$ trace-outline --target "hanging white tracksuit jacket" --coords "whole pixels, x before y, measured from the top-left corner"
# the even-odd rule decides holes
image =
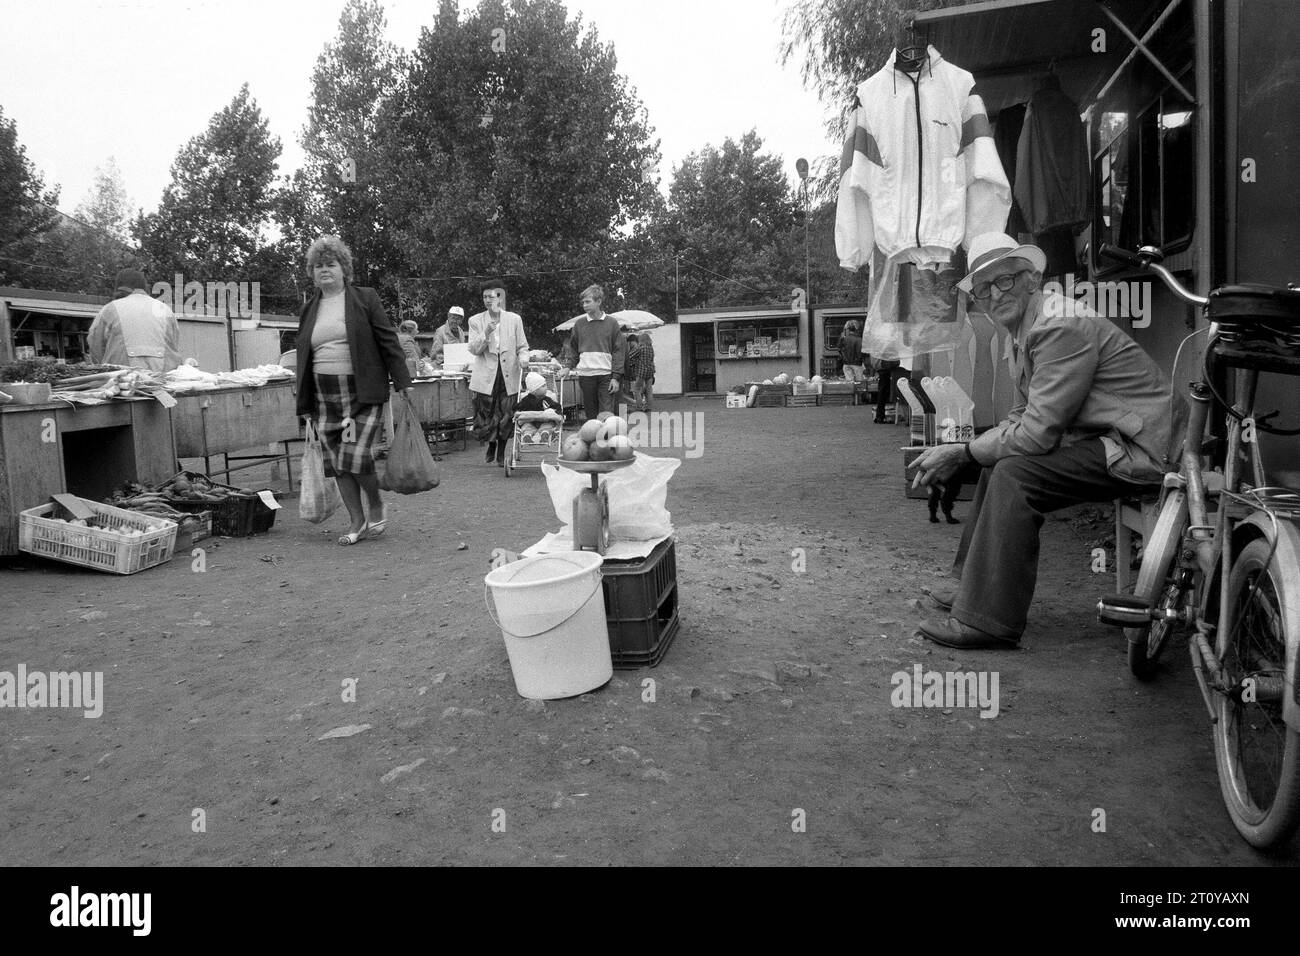
[[[929,61],[916,76],[894,68],[896,50],[881,70],[859,85],[852,129],[844,148],[836,216],[836,250],[842,266],[853,271],[870,262],[874,245],[890,260],[905,250],[928,247],[951,252],[978,234],[1004,231],[1011,201],[1010,186],[995,149],[983,101],[973,92],[974,78],[970,73],[943,60],[936,48],[928,47]]]

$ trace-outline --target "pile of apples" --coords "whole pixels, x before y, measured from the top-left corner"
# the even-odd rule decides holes
[[[564,440],[560,458],[570,461],[593,461],[628,460],[634,457],[634,448],[627,436],[628,426],[625,420],[608,412],[602,412],[596,419],[585,422],[578,433]]]

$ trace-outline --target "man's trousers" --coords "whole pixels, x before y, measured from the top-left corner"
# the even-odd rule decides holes
[[[966,524],[952,572],[961,579],[951,611],[953,618],[998,637],[1016,640],[1023,634],[1036,583],[1039,553],[1039,532],[1046,514],[1077,503],[1107,501],[1139,492],[1143,487],[1114,477],[1107,471],[1104,444],[1096,437],[1043,455],[1008,457],[983,470],[973,503],[973,511]],[[1127,555],[1118,555],[1115,560],[1129,560]]]

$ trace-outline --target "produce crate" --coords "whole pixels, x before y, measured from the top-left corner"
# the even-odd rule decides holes
[[[816,383],[810,382],[802,383],[796,382],[791,385],[791,394],[796,397],[820,394],[822,390],[822,383]]]
[[[212,536],[212,517],[211,512],[205,511],[195,514],[187,514],[179,523],[175,550],[179,553],[183,553],[202,540]]]
[[[623,670],[658,665],[679,629],[676,575],[675,540],[671,538],[659,544],[647,558],[641,561],[606,561],[601,569],[611,653],[614,666]]]
[[[824,406],[853,406],[855,403],[855,394],[851,391],[847,393],[830,393],[824,392],[818,398],[818,404]]]
[[[173,556],[178,527],[175,522],[160,518],[153,518],[85,499],[78,499],[95,512],[103,527],[84,527],[70,525],[55,518],[56,512],[68,513],[59,505],[54,503],[19,512],[19,550],[66,563],[124,575],[132,574],[169,561]],[[122,537],[114,529],[139,529],[145,533],[137,537]],[[164,525],[160,530],[145,531],[148,525]]]
[[[242,537],[267,532],[274,525],[276,510],[267,507],[258,496],[240,494],[237,488],[207,479],[210,485],[238,493],[222,502],[172,500],[167,503],[176,510],[189,513],[211,512],[212,525],[211,532],[213,536]],[[194,473],[184,472],[186,478],[206,477]]]
[[[810,394],[801,394],[788,395],[784,397],[784,403],[785,407],[817,407],[820,396],[815,393]]]
[[[823,396],[830,395],[846,395],[852,397],[856,389],[856,383],[848,381],[826,382],[821,383],[821,393]]]

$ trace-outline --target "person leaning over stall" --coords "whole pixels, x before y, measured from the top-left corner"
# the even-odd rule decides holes
[[[145,275],[137,269],[122,269],[116,277],[114,298],[101,309],[93,321],[88,334],[88,350],[92,363],[133,367],[161,374],[177,367],[181,361],[178,323],[174,314],[164,303],[148,296]]]
[[[577,372],[587,420],[596,419],[601,411],[613,411],[614,397],[620,390],[620,377],[623,372],[625,360],[618,321],[604,313],[602,307],[604,292],[600,285],[591,285],[581,292],[581,303],[585,314],[576,320],[566,346],[566,363]]]
[[[453,343],[465,344],[468,339],[464,326],[464,310],[459,306],[453,306],[448,310],[446,322],[435,330],[430,349],[430,357],[436,365],[441,366],[444,360],[444,349],[446,344]]]
[[[418,324],[411,320],[405,320],[399,325],[398,339],[406,359],[408,371],[412,376],[416,375],[420,358],[420,351],[415,336],[418,332]]]
[[[503,466],[507,444],[513,432],[513,413],[529,348],[521,318],[517,313],[505,311],[506,291],[503,281],[493,279],[483,285],[483,300],[486,310],[469,318],[469,351],[476,356],[469,387],[474,396],[474,436],[487,443],[484,462]]]
[[[971,306],[1008,330],[1011,340],[1015,402],[1007,419],[970,442],[938,445],[923,452],[913,463],[920,485],[942,484],[969,461],[984,467],[952,570],[959,583],[953,591],[931,590],[932,601],[950,615],[946,620],[921,623],[920,635],[936,643],[957,648],[1016,648],[1023,633],[1036,582],[1040,530],[1046,514],[1076,503],[1108,501],[1135,493],[1162,480],[1177,432],[1169,416],[1169,381],[1147,353],[1115,324],[1068,297],[1039,289],[1047,257],[1036,245],[1021,245],[1005,234],[976,235],[969,246],[970,272],[957,286],[970,296]]]
[[[325,236],[313,242],[306,255],[307,265],[318,290],[300,314],[297,342],[297,412],[313,422],[324,447],[325,475],[335,477],[350,518],[349,531],[338,538],[339,545],[353,545],[364,537],[378,537],[386,530],[387,516],[377,479],[373,450],[383,430],[383,409],[390,395],[390,381],[409,398],[413,389],[402,346],[377,294],[372,288],[353,286],[352,253],[338,236]]]

